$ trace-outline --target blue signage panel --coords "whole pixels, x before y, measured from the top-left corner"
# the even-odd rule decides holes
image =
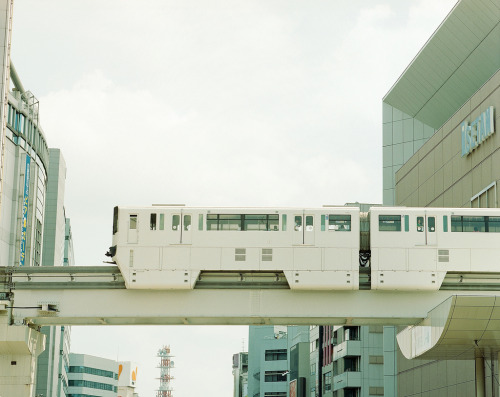
[[[494,127],[494,109],[492,105],[489,108],[473,121],[469,125],[468,122],[464,122],[461,127],[462,135],[462,157],[468,155],[490,136],[495,132]]]
[[[26,252],[27,228],[28,206],[29,193],[30,167],[31,159],[29,155],[26,155],[25,181],[24,186],[23,208],[22,211],[21,237],[20,254],[20,266],[25,266],[25,256],[26,258],[25,250]]]

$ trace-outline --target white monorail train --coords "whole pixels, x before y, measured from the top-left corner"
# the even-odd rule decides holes
[[[292,290],[359,290],[360,264],[368,266],[371,274],[371,290],[439,290],[447,272],[498,272],[500,268],[500,209],[372,207],[368,213],[361,213],[357,207],[289,208],[205,208],[178,206],[155,206],[151,207],[115,207],[113,223],[113,245],[107,253],[119,267],[128,288],[145,289],[193,289],[202,272],[274,272],[284,275]],[[360,226],[363,222],[370,227],[364,238]]]

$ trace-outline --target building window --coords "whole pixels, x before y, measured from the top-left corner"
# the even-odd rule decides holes
[[[359,372],[360,364],[360,357],[358,356],[346,356],[348,357],[344,357],[344,372]]]
[[[360,340],[360,327],[358,326],[351,326],[347,327],[344,327],[344,336],[346,341],[349,340]]]
[[[265,361],[271,361],[286,360],[287,358],[287,350],[285,349],[276,349],[274,350],[266,350],[265,353]]]
[[[287,380],[286,371],[265,371],[265,382],[286,382]]]
[[[287,393],[285,392],[265,392],[264,397],[287,397]]]
[[[323,376],[323,389],[324,387],[323,393],[332,389],[332,372],[330,371],[328,372],[326,372]]]

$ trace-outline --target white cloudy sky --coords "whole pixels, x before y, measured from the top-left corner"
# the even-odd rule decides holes
[[[113,205],[147,205],[153,203],[184,203],[188,205],[243,206],[317,206],[350,202],[382,202],[381,99],[454,5],[456,0],[312,0],[256,0],[252,1],[232,0],[19,0],[15,2],[12,58],[25,87],[40,99],[41,120],[49,146],[61,148],[67,164],[66,213],[71,218],[77,265],[99,265],[110,242]],[[231,354],[242,349],[242,338],[247,338],[247,327],[178,327],[155,327],[73,328],[72,349],[79,352],[136,361],[139,365],[139,388],[140,397],[152,396],[157,385],[154,353],[164,344],[170,344],[176,357],[175,397],[202,396],[232,396]]]

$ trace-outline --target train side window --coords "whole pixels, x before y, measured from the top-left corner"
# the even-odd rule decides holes
[[[282,231],[286,231],[287,229],[287,216],[286,214],[282,214]]]
[[[313,231],[314,229],[314,223],[313,216],[311,215],[307,216],[306,217],[306,231]]]
[[[295,231],[301,231],[302,229],[302,216],[295,216],[295,228],[294,226]]]
[[[157,224],[157,214],[155,213],[151,213],[150,216],[150,230],[156,230]]]
[[[328,229],[331,231],[351,231],[351,215],[333,215],[331,213],[328,217]]]
[[[379,231],[401,231],[401,216],[399,215],[379,215]]]
[[[133,230],[137,229],[137,215],[130,215],[130,219],[129,228]]]
[[[404,216],[405,220],[405,232],[409,232],[409,215],[406,215]]]
[[[173,215],[172,218],[172,230],[178,230],[180,222],[180,215]]]
[[[448,232],[448,216],[444,215],[443,218],[443,232]]]
[[[466,232],[484,232],[486,231],[486,227],[485,217],[481,216],[464,216],[462,217],[463,221],[463,231]]]
[[[164,214],[160,214],[159,221],[159,230],[164,230],[164,224],[165,216]]]
[[[275,215],[268,215],[268,218],[269,230],[274,231],[278,231],[279,229],[279,215],[277,214]]]
[[[494,232],[499,233],[500,231],[500,217],[489,217],[488,222],[488,231],[490,232]]]
[[[463,231],[462,218],[461,216],[453,216],[452,214],[451,219],[451,232],[461,232]]]
[[[199,214],[198,225],[198,230],[202,231],[203,229],[203,214]]]
[[[191,230],[191,215],[184,215],[183,220],[183,226],[185,231],[187,231]]]
[[[325,219],[326,217],[323,213],[321,216],[321,231],[325,231]]]
[[[241,230],[242,225],[241,216],[242,215],[234,215],[232,214],[228,215],[224,214],[220,214],[218,219],[218,230],[237,230],[237,231]]]
[[[420,217],[422,216],[418,217],[417,218],[417,232],[423,232],[424,230],[424,217]]]
[[[207,230],[218,230],[218,219],[217,215],[213,214],[207,214]]]
[[[428,231],[431,232],[435,232],[435,217],[428,217],[427,221],[428,223]]]

